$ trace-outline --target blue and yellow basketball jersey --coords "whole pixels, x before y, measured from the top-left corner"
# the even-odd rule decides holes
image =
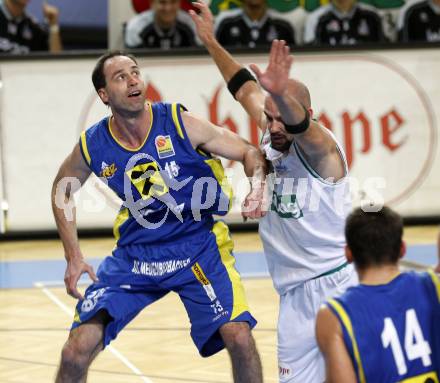
[[[182,105],[157,103],[149,106],[151,121],[149,132],[142,145],[136,149],[125,148],[112,134],[110,117],[105,118],[81,134],[80,147],[84,158],[92,171],[106,183],[122,199],[123,203],[115,222],[114,231],[118,246],[147,243],[158,243],[179,240],[184,236],[197,233],[201,230],[211,230],[213,223],[212,214],[224,215],[229,211],[232,195],[232,190],[227,182],[220,160],[202,152],[194,150],[185,130],[181,117]]]
[[[350,288],[340,297],[326,303],[339,319],[343,332],[344,341],[356,371],[359,383],[438,383],[440,366],[439,354],[440,342],[440,283],[437,275],[432,271],[428,273],[403,272],[389,283],[384,285],[360,285]]]

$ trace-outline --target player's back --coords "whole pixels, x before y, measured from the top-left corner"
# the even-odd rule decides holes
[[[399,275],[386,285],[361,285],[348,289],[346,293],[340,297],[329,301],[328,305],[337,316],[341,324],[345,343],[354,365],[359,382],[389,383],[393,382],[422,383],[438,383],[439,366],[440,328],[440,284],[438,278],[433,272],[423,273],[408,272]]]

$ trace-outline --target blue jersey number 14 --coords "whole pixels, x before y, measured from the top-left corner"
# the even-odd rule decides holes
[[[431,365],[431,349],[428,342],[424,338],[416,313],[414,309],[410,309],[406,311],[404,345],[407,360],[411,361],[420,358],[424,366],[426,367]],[[384,327],[381,336],[383,347],[386,348],[391,347],[392,352],[399,375],[403,375],[407,373],[407,367],[401,344],[394,324],[392,318],[388,317],[384,319]]]

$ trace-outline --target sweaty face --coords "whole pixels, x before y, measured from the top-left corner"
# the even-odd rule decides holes
[[[152,4],[153,11],[154,9],[156,22],[162,27],[172,27],[175,23],[178,11],[180,8],[180,0],[154,0]]]
[[[283,124],[281,118],[279,111],[272,99],[268,96],[266,99],[264,112],[266,117],[267,123],[267,128],[270,134],[272,148],[278,151],[283,152],[288,151],[293,141],[293,135],[287,133]]]
[[[107,60],[104,65],[104,73],[106,81],[106,86],[99,91],[99,93],[103,101],[108,103],[115,111],[122,113],[135,114],[143,110],[145,102],[145,84],[142,78],[137,64],[128,57],[124,56],[116,56]]]

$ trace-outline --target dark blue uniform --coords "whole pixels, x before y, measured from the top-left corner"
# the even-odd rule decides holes
[[[356,371],[358,382],[385,383],[405,382],[410,383],[439,383],[439,356],[440,338],[439,334],[440,314],[440,283],[438,277],[433,272],[423,273],[407,272],[400,275],[385,285],[361,285],[349,288],[341,297],[330,300],[327,304],[339,319],[343,331],[344,341]]]
[[[208,356],[222,349],[223,345],[217,329],[228,321],[247,321],[252,328],[256,322],[249,312],[238,272],[234,268],[235,260],[232,254],[233,245],[226,224],[213,221],[213,214],[224,215],[229,211],[232,196],[231,189],[225,178],[220,160],[193,148],[185,130],[180,114],[183,108],[178,104],[157,103],[150,106],[151,125],[144,143],[137,149],[126,148],[113,136],[111,128],[112,118],[104,118],[81,135],[80,146],[83,157],[93,172],[104,181],[122,199],[123,203],[115,222],[114,229],[117,245],[112,256],[106,258],[100,266],[97,275],[100,281],[88,287],[84,300],[78,303],[73,328],[92,318],[100,309],[105,309],[113,319],[106,328],[104,343],[108,344],[126,324],[130,322],[142,309],[171,291],[178,292],[185,306],[192,324],[191,335],[202,356]]]

